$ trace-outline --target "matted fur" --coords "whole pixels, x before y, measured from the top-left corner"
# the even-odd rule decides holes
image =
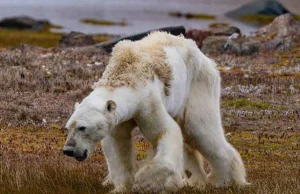
[[[163,47],[172,46],[181,46],[186,44],[185,40],[183,36],[173,36],[165,32],[153,32],[143,39],[138,41],[134,41],[126,40],[120,42],[114,47],[112,52],[112,56],[108,65],[102,77],[94,86],[95,87],[101,86],[112,87],[119,87],[123,86],[130,87],[135,87],[137,83],[141,84],[145,84],[149,80],[153,80],[156,75],[160,79],[165,87],[165,94],[169,96],[169,90],[172,77],[172,69],[170,65],[171,64],[167,64],[166,55]]]

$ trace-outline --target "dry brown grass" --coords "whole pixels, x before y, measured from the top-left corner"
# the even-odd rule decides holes
[[[108,61],[108,56],[102,52],[90,51],[79,49],[44,49],[27,46],[22,46],[15,49],[5,49],[0,52],[0,113],[0,193],[100,193],[107,193],[112,187],[102,187],[101,183],[106,174],[106,164],[100,147],[88,160],[80,163],[62,155],[61,151],[66,135],[60,130],[66,121],[72,110],[73,103],[83,98],[90,90],[90,85],[100,77]],[[261,53],[256,56],[244,56],[238,57],[230,55],[210,56],[218,62],[222,77],[222,108],[223,124],[229,140],[238,150],[244,159],[248,174],[248,178],[252,185],[243,189],[233,187],[224,189],[217,189],[209,186],[201,193],[214,194],[234,193],[289,194],[300,193],[300,70],[300,50],[298,46],[293,51],[285,53]],[[137,159],[145,158],[146,143],[141,142],[136,144],[139,150]],[[190,188],[183,188],[177,193],[200,193]]]
[[[1,140],[1,150],[0,163],[1,167],[0,182],[0,193],[18,193],[22,194],[37,193],[106,193],[113,188],[100,186],[107,172],[105,160],[100,147],[86,162],[78,162],[71,158],[62,155],[61,149],[64,143],[65,136],[60,129],[54,127],[41,128],[37,129],[31,128],[1,128],[0,136]],[[244,132],[232,132],[229,140],[233,145],[237,147],[243,158],[248,172],[248,180],[253,184],[243,189],[232,187],[224,189],[218,189],[208,186],[202,193],[212,194],[235,193],[258,193],[265,194],[269,193],[282,194],[299,193],[300,189],[299,181],[300,181],[299,175],[300,145],[299,133],[287,133],[283,135],[278,135],[270,133]],[[177,193],[199,193],[191,188],[185,187]],[[137,143],[139,153],[137,158],[140,158],[146,146],[141,146],[141,143]]]
[[[108,56],[99,51],[93,51],[81,49],[43,49],[26,45],[23,45],[14,49],[10,49],[0,52],[0,109],[2,114],[0,119],[0,123],[19,125],[26,125],[30,124],[37,125],[41,124],[43,118],[50,123],[63,124],[73,106],[71,102],[81,99],[85,95],[91,90],[91,85],[101,76],[106,64],[108,60]]]

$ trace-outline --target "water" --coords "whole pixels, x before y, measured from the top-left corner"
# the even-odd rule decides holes
[[[120,35],[127,35],[161,27],[183,25],[188,29],[197,28],[203,29],[208,28],[209,24],[217,22],[223,22],[232,24],[240,28],[242,32],[248,34],[256,30],[256,28],[234,20],[225,17],[224,14],[228,11],[232,10],[246,3],[251,2],[251,0],[174,0],[172,1],[156,0],[71,0],[0,0],[0,18],[19,15],[28,15],[38,19],[47,19],[54,23],[64,27],[61,31],[65,32],[74,31],[78,31],[86,33],[104,33]],[[184,18],[176,18],[168,16],[169,11],[174,11],[211,14],[217,16],[217,20],[188,20]],[[85,18],[103,19],[117,21],[125,20],[128,24],[127,26],[95,26],[81,23],[80,20]],[[300,13],[300,7],[299,0],[280,0],[291,12]]]

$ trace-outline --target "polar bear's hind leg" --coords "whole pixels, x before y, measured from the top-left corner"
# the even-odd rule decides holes
[[[198,188],[199,189],[204,189],[206,184],[206,175],[205,171],[203,167],[203,163],[201,154],[198,151],[187,144],[185,144],[184,147],[184,183],[189,186]]]
[[[184,126],[186,134],[191,141],[191,146],[195,146],[208,161],[212,169],[212,173],[208,176],[208,181],[217,187],[227,186],[232,182],[238,185],[242,186],[247,184],[245,170],[243,162],[238,152],[227,141],[225,137],[221,122],[220,107],[220,77],[215,67],[214,62],[203,55],[200,51],[195,49],[193,52],[194,57],[193,62],[201,65],[192,82],[190,94],[186,106],[185,126]]]

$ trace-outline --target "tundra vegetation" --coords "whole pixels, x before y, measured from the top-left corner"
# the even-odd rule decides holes
[[[263,25],[268,24],[273,21],[276,17],[277,16],[268,15],[258,14],[254,14],[252,15],[244,15],[240,17],[241,20],[247,22],[252,22],[256,23],[263,24]],[[300,15],[298,15],[294,14],[293,16],[295,19],[299,21],[300,19]]]
[[[92,25],[109,26],[117,25],[124,26],[128,24],[124,21],[118,22],[107,20],[101,20],[89,18],[84,18],[86,19],[79,20],[83,23]]]
[[[0,30],[0,48],[13,47],[15,47],[22,43],[39,46],[41,47],[48,48],[54,47],[58,46],[59,41],[61,38],[63,34],[61,33],[54,33],[49,30],[51,28],[47,28],[41,31],[25,30],[3,29],[5,28],[1,29]],[[93,35],[94,40],[99,43],[102,42],[109,40],[112,36],[104,34],[97,34]],[[57,30],[60,27],[56,27]],[[53,26],[50,27],[53,28]]]
[[[0,163],[0,193],[20,194],[43,193],[106,193],[112,188],[101,186],[102,182],[107,173],[106,164],[100,145],[94,154],[87,160],[83,162],[78,162],[63,155],[62,149],[66,136],[63,127],[72,111],[74,102],[79,101],[91,91],[90,87],[102,74],[110,56],[102,52],[90,51],[78,48],[68,48],[64,49],[54,48],[48,49],[26,45],[21,45],[15,48],[3,48],[0,53]],[[222,78],[222,118],[225,132],[228,139],[242,155],[248,174],[248,181],[253,184],[244,188],[230,187],[225,189],[208,186],[202,193],[207,194],[241,193],[281,194],[300,193],[300,46],[298,43],[291,51],[278,53],[271,51],[260,52],[252,56],[238,56],[231,54],[209,54],[217,62]],[[149,145],[138,132],[135,132],[138,165],[148,156],[146,151]],[[177,193],[197,193],[201,192],[189,187],[184,187]],[[204,168],[209,171],[207,162]]]
[[[207,20],[212,20],[216,19],[216,16],[208,14],[198,13],[190,13],[174,12],[168,12],[168,15],[174,17],[185,17],[187,19],[192,19]]]

